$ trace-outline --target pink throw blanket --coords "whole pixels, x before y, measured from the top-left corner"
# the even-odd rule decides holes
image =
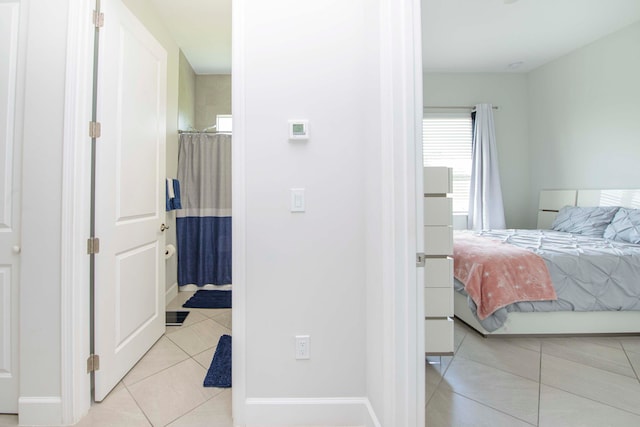
[[[484,319],[500,308],[515,302],[530,301],[557,300],[557,297],[547,268],[543,259],[534,253],[519,247],[493,239],[465,233],[456,233],[454,241],[454,276],[465,285],[465,289],[477,306],[477,314],[480,320]]]

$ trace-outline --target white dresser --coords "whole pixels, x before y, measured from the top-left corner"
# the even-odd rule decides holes
[[[452,190],[452,169],[445,167],[425,167],[423,176],[424,184],[424,222],[425,260],[424,302],[425,314],[425,349],[427,355],[452,355],[454,350],[453,305],[453,231],[452,200],[450,196]]]

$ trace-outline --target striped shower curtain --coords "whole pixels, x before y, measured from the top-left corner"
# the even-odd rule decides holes
[[[177,177],[181,188],[182,209],[176,212],[178,256],[178,284],[181,286],[190,284],[198,286],[231,284],[231,135],[225,134],[197,133],[184,133],[180,135]]]

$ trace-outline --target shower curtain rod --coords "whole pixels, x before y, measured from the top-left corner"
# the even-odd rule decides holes
[[[194,131],[178,130],[178,134],[201,134],[222,135],[232,135],[232,132],[222,131]]]
[[[200,131],[197,130],[193,128],[190,130],[178,130],[179,135],[180,134],[185,133],[218,133],[217,128],[217,124],[214,124],[214,125],[207,127]]]
[[[206,131],[188,130],[178,130],[179,135],[180,134],[187,133],[198,133],[196,134],[205,133],[209,133],[213,134],[218,133],[220,132],[214,131]]]
[[[424,106],[423,109],[467,109],[471,110],[475,109],[475,106]],[[497,106],[493,106],[491,107],[495,110],[499,109],[499,107]]]

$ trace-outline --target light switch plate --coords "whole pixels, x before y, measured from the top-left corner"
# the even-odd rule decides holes
[[[304,188],[291,188],[291,195],[290,208],[291,212],[305,212],[305,192]]]

